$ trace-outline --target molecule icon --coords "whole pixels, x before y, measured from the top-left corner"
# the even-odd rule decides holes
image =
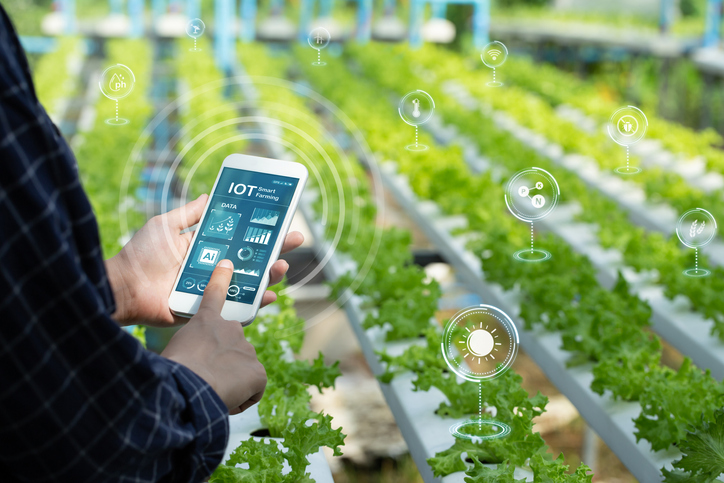
[[[542,182],[537,181],[534,188],[529,188],[526,186],[520,186],[518,190],[518,195],[521,197],[528,197],[531,201],[532,206],[535,208],[542,208],[546,205],[546,200],[544,196],[540,194],[536,194],[530,197],[530,192],[535,189],[536,190],[542,190],[544,186]]]

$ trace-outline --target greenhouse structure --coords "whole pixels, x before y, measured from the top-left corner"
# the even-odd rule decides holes
[[[724,238],[717,229],[724,220],[724,49],[722,0],[265,0],[2,0],[0,96],[0,288],[0,481],[283,483],[514,483],[724,483]]]

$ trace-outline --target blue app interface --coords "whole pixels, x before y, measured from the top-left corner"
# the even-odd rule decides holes
[[[224,168],[212,197],[206,217],[197,229],[198,235],[177,287],[177,291],[199,295],[203,293],[212,271],[220,260],[227,258],[234,263],[234,273],[227,294],[227,300],[251,304],[260,288],[260,282],[297,186],[299,179],[231,168]]]

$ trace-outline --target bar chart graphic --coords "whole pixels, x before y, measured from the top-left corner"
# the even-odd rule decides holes
[[[279,215],[278,211],[263,209],[259,208],[255,208],[250,221],[253,223],[262,224],[270,226],[275,226],[278,220]]]
[[[244,241],[258,244],[267,245],[270,239],[272,231],[270,230],[254,227],[249,226],[247,230],[244,237]]]

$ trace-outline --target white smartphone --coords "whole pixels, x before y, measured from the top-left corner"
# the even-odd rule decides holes
[[[270,267],[277,260],[307,179],[308,171],[302,164],[233,153],[225,159],[212,189],[210,198],[197,228],[174,285],[169,301],[170,311],[180,316],[191,317],[197,312],[205,287],[216,264],[225,257],[234,263],[234,271],[221,316],[228,320],[235,320],[247,325],[253,321],[261,304],[262,297],[268,285]]]

